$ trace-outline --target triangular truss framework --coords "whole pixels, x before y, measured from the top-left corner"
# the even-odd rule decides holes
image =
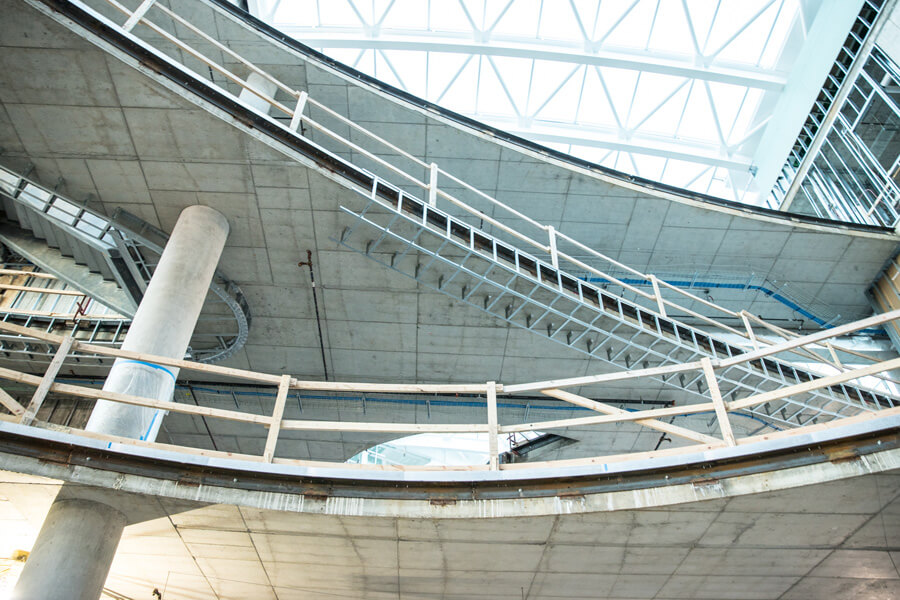
[[[403,0],[291,0],[254,0],[250,11],[292,36],[398,88],[514,134],[621,171],[738,201],[755,201],[749,171],[753,154],[787,77],[784,67],[807,34],[809,7],[793,0],[766,0],[744,3],[644,0],[616,3],[587,0],[548,3],[544,0],[468,0],[411,2]]]

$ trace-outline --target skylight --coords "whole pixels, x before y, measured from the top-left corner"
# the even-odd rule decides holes
[[[544,145],[628,173],[732,200],[759,204],[749,171],[762,133],[787,82],[792,61],[806,37],[809,20],[821,3],[796,0],[567,0],[290,0],[255,0],[250,10],[291,36],[351,66],[403,90],[483,122]]]

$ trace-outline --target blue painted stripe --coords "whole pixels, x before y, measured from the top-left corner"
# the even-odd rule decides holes
[[[728,283],[686,280],[661,280],[674,287],[687,288],[701,288],[747,290],[758,291],[790,308],[806,318],[824,328],[830,328],[834,326],[788,298],[775,291],[763,286],[738,283]],[[652,284],[647,280],[635,278],[620,278],[619,280],[627,284],[648,286]],[[615,283],[603,277],[583,277],[582,280],[592,283],[609,283],[615,285]],[[882,328],[869,328],[857,332],[872,335],[887,335]]]
[[[161,411],[157,410],[154,415],[147,429],[143,435],[141,435],[139,439],[143,441],[147,439]]]
[[[172,371],[160,365],[144,361],[138,360],[127,359],[118,361],[120,363],[134,363],[143,365],[166,372],[172,377],[173,381],[177,380]]]

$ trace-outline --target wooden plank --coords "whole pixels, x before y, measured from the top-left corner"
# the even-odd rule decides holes
[[[42,279],[58,279],[53,275],[48,273],[44,273],[20,270],[0,268],[0,275],[12,275],[16,276],[20,275],[24,276],[37,278]]]
[[[350,432],[397,433],[417,434],[422,433],[487,433],[489,429],[487,424],[427,424],[405,423],[378,423],[335,421],[289,420],[282,420],[281,430],[296,430]]]
[[[491,381],[487,383],[486,393],[487,403],[488,429],[489,459],[489,470],[499,470],[498,429],[497,398],[496,397],[497,387],[495,382]]]
[[[20,422],[24,425],[30,425],[34,419],[45,399],[65,359],[72,347],[74,340],[72,337],[65,337],[60,344],[58,349],[50,363],[27,408],[22,415]]]
[[[900,406],[878,411],[868,411],[849,417],[845,417],[815,424],[756,435],[738,440],[738,445],[745,445],[765,441],[807,434],[839,427],[846,426],[887,417],[900,415]]]
[[[196,372],[215,374],[233,378],[276,385],[280,384],[281,376],[170,358],[95,345],[77,341],[72,349],[82,352],[144,361]],[[291,378],[291,389],[304,390],[372,392],[393,393],[467,393],[478,394],[484,391],[484,384],[456,385],[416,384],[390,384],[308,381]],[[5,331],[57,344],[65,337],[22,326],[0,321],[0,331]],[[499,385],[498,390],[504,389]]]
[[[283,418],[286,399],[290,389],[291,379],[290,375],[284,374],[281,378],[271,419],[263,456],[265,462],[272,462]]]
[[[269,425],[271,420],[270,416],[228,410],[163,401],[141,397],[68,384],[55,383],[51,386],[50,391],[85,398],[96,398],[133,405],[159,409],[174,412],[198,415],[256,424]]]
[[[289,127],[292,131],[298,131],[303,117],[303,111],[308,98],[307,92],[301,91],[294,109],[291,121]]]
[[[429,170],[428,199],[428,204],[433,207],[436,206],[438,187],[438,179],[439,169],[437,163],[431,162]]]
[[[640,411],[622,414],[566,419],[561,420],[502,426],[498,427],[499,433],[509,433],[549,429],[592,425],[596,424],[633,421],[651,418],[665,417],[711,411],[715,408],[712,402]]]
[[[636,378],[656,376],[700,369],[702,364],[698,361],[677,365],[625,371],[607,374],[570,378],[504,386],[502,389],[504,393],[517,393],[529,391],[540,391],[544,390],[624,380]]]
[[[900,368],[900,357],[890,360],[833,375],[821,377],[815,380],[806,382],[759,394],[727,403],[728,409],[732,411],[753,406],[822,388],[843,383],[866,376],[873,375],[882,371]]]
[[[655,275],[651,274],[647,277],[649,277],[654,293],[660,315],[666,319],[667,315],[665,308],[665,304],[661,294],[659,286],[658,281]]]
[[[95,439],[130,446],[152,448],[181,453],[208,457],[227,458],[257,462],[262,461],[262,457],[253,455],[203,449],[129,438],[96,432],[92,432],[61,425],[40,421],[35,421],[34,426],[44,429],[70,434],[90,439]]]
[[[782,352],[837,337],[863,329],[880,325],[896,319],[900,318],[900,310],[895,310],[851,323],[776,344],[761,350],[747,353],[731,358],[719,360],[718,367],[724,368],[766,357]],[[750,318],[757,320],[753,315],[747,314]]]
[[[741,310],[740,315],[746,330],[748,338],[752,343],[754,350],[760,350],[760,346],[750,323],[745,312]]]
[[[15,416],[22,416],[26,409],[4,390],[0,387],[0,403],[6,408]]]
[[[704,357],[701,360],[703,370],[711,398],[715,407],[715,411],[723,438],[729,446],[735,446],[736,442],[730,422],[728,417],[727,410],[723,401],[711,362],[709,358]]]
[[[74,320],[75,318],[91,320],[104,320],[108,321],[121,320],[131,321],[130,317],[114,313],[96,314],[98,313],[87,313],[81,314],[73,312],[61,312],[34,310],[18,309],[11,309],[7,308],[0,303],[0,307],[2,314],[21,316],[39,316],[64,320]]]
[[[130,16],[123,25],[122,28],[124,31],[129,32],[141,21],[147,12],[157,0],[144,0]]]
[[[81,296],[86,296],[83,292],[75,290],[65,289],[57,289],[7,284],[0,284],[0,289],[7,290],[54,295]]]
[[[640,419],[635,423],[693,441],[708,444],[717,444],[722,442],[718,438],[654,419]],[[552,397],[605,414],[628,414],[628,411],[600,402],[596,401],[562,390],[542,390],[543,394]]]
[[[19,372],[11,369],[0,367],[0,379],[3,379],[20,383],[36,386],[40,385],[42,378],[41,376],[33,375]]]
[[[369,383],[308,381],[292,379],[291,389],[300,390],[339,391],[396,393],[439,393],[454,394],[458,393],[479,394],[484,392],[484,384],[447,385],[437,384],[387,384]]]

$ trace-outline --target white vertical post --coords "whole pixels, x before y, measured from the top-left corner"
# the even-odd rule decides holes
[[[649,276],[654,293],[654,295],[657,301],[659,312],[662,317],[667,317],[665,306],[663,301],[657,279],[655,275],[651,274]]]
[[[740,315],[748,335],[748,337],[751,341],[755,350],[759,350],[760,346],[753,331],[752,327],[746,314],[744,311],[740,311]]]
[[[824,344],[829,352],[831,356],[833,361],[838,368],[843,370],[845,368],[838,356],[833,346],[830,342],[826,341]]]
[[[549,244],[551,259],[551,263],[554,268],[558,268],[559,266],[557,246],[556,234],[555,227],[548,225],[547,229],[549,240]]]
[[[290,124],[290,129],[294,131],[298,131],[302,118],[302,114],[308,98],[307,92],[301,91],[298,98]]]
[[[291,376],[287,374],[283,374],[280,381],[273,413],[270,424],[264,451],[264,461],[269,463],[273,460],[282,421],[287,396],[290,388]]]
[[[704,356],[701,360],[702,367],[713,403],[724,441],[730,446],[736,446],[736,441],[728,417],[726,408],[721,395],[710,359]]]
[[[20,420],[23,425],[29,425],[33,422],[51,387],[62,365],[74,342],[74,338],[71,335],[62,341],[38,387],[36,389],[30,402]]]
[[[135,27],[155,2],[155,0],[144,0],[125,22],[122,27],[124,31],[129,32]]]
[[[430,173],[428,189],[428,202],[430,206],[436,206],[438,185],[438,165],[432,162],[430,166]]]
[[[499,470],[498,426],[497,406],[496,395],[496,384],[493,380],[487,383],[486,392],[488,417],[489,453],[489,466],[490,470]]]

